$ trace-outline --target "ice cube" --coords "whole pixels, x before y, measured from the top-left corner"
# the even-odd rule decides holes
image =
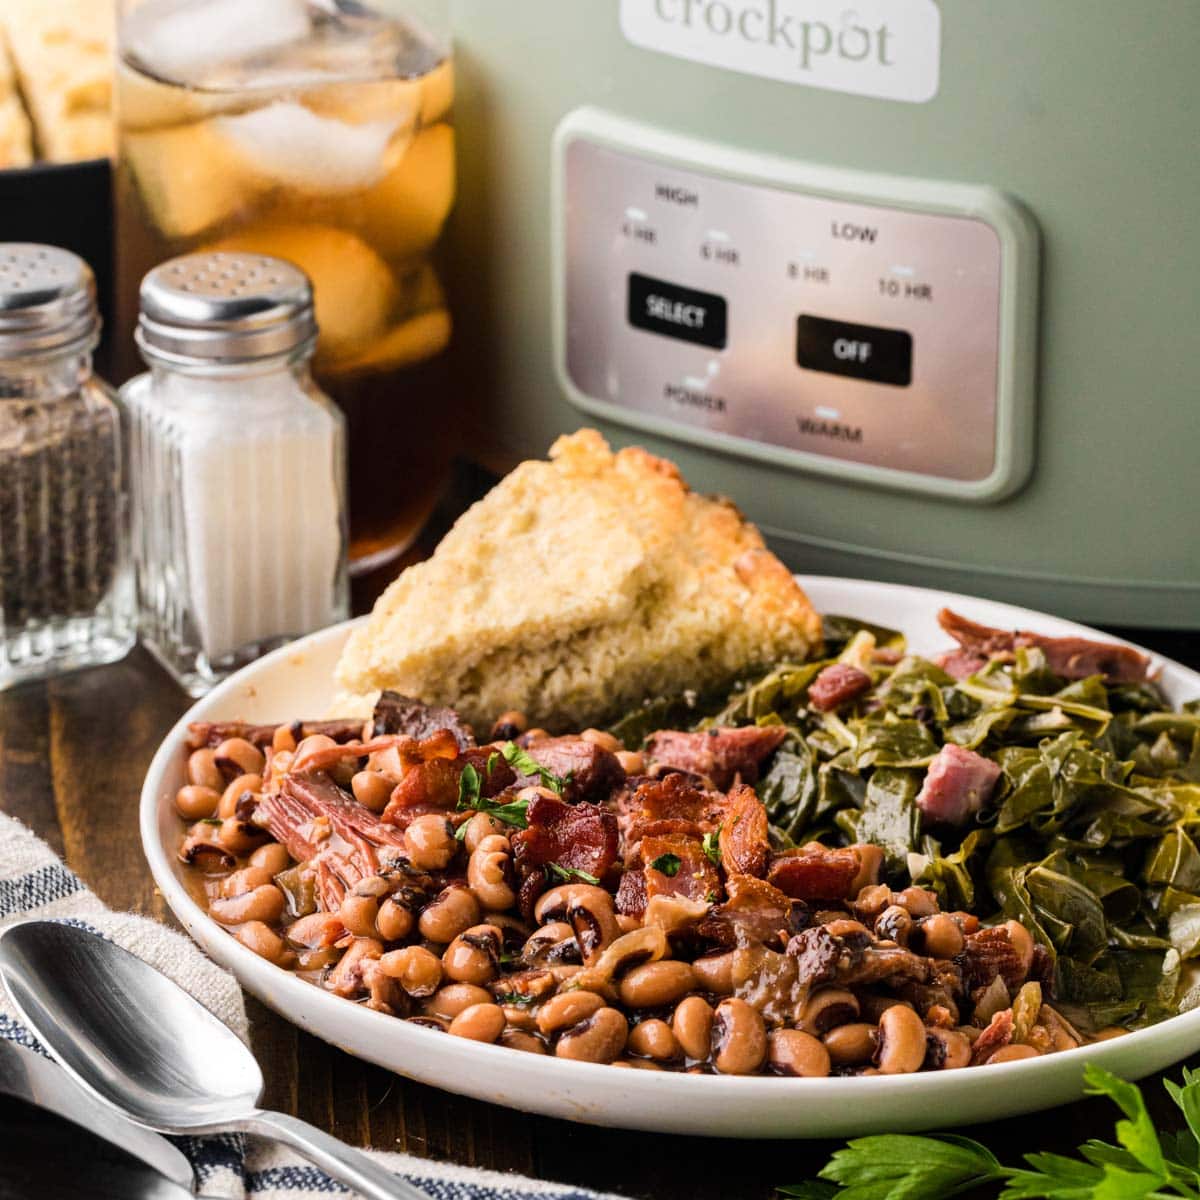
[[[317,322],[319,327],[318,364],[362,355],[385,329],[398,300],[395,279],[385,262],[362,239],[349,232],[326,225],[265,225],[245,228],[237,234],[214,244],[206,249],[271,255],[294,263],[307,273],[313,285]]]
[[[355,124],[317,115],[301,104],[290,101],[277,101],[250,113],[216,118],[213,123],[220,135],[236,146],[248,162],[279,184],[315,194],[340,194],[368,188],[383,177],[386,154],[403,121],[402,115]]]
[[[404,153],[389,150],[386,176],[354,202],[354,221],[369,242],[391,261],[409,258],[430,248],[437,239],[452,205],[455,193],[455,135],[451,125],[439,123],[419,133]]]
[[[204,85],[207,72],[232,62],[262,55],[310,37],[312,25],[305,0],[149,0],[129,14],[121,31],[126,54],[158,77]]]
[[[213,130],[210,121],[173,128],[125,134],[123,141],[123,159],[155,227],[169,239],[190,238],[226,220],[243,205],[248,205],[265,189],[261,180]]]

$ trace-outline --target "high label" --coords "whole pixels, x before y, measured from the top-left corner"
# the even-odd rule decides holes
[[[842,92],[910,102],[926,102],[938,91],[940,60],[940,13],[935,0],[621,0],[621,24],[625,37],[635,45],[701,63],[772,79]]]

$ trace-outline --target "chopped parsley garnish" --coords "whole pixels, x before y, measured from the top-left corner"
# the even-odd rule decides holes
[[[539,778],[545,786],[560,796],[567,781],[537,763],[528,753],[510,740],[502,746],[500,752],[506,760],[520,775]]]
[[[714,865],[719,866],[721,862],[719,843],[719,836],[722,827],[720,825],[717,830],[707,833],[702,840],[702,848],[705,854]]]
[[[554,877],[567,882],[578,881],[593,885],[599,885],[599,879],[595,876],[578,868],[564,867],[556,863],[551,862],[545,864]]]
[[[659,856],[650,863],[651,868],[660,872],[668,877],[676,877],[681,865],[681,858],[674,854],[668,853]]]
[[[495,996],[495,1004],[503,1006],[511,1006],[528,1007],[536,1004],[536,997],[514,992],[509,993],[503,993]]]
[[[471,763],[466,763],[460,776],[457,811],[471,810],[488,814],[505,823],[523,829],[528,827],[527,812],[528,800],[516,800],[506,803],[499,803],[482,795],[483,778],[477,768]],[[494,765],[500,756],[495,753],[489,757],[486,768],[487,775],[490,776]],[[456,838],[461,841],[465,838],[466,822],[456,832]]]

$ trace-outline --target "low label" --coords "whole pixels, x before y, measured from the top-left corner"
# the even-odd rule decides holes
[[[623,35],[634,45],[688,60],[776,80],[847,93],[918,103],[933,99],[939,87],[941,36],[940,12],[935,0],[762,0],[621,0],[620,16]]]

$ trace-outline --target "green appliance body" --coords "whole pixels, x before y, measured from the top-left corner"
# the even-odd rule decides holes
[[[693,486],[730,495],[796,569],[925,584],[1005,599],[1099,623],[1200,628],[1200,136],[1200,7],[1190,0],[1134,5],[1118,0],[522,0],[449,0],[457,55],[460,194],[448,245],[460,384],[475,406],[470,447],[496,468],[543,453],[557,434],[594,423],[616,444],[640,443],[677,461]]]

